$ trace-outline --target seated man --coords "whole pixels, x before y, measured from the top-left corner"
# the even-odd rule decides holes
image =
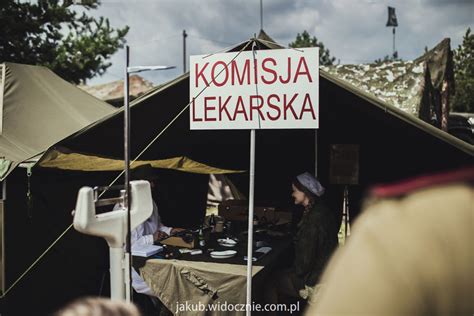
[[[174,228],[168,227],[163,224],[159,215],[156,203],[153,200],[153,211],[150,217],[131,231],[131,246],[138,245],[144,245],[153,244],[171,235],[183,230],[180,228]],[[145,180],[150,182],[152,192],[154,187],[154,182],[157,178],[151,165],[148,164],[137,167],[133,169],[131,178],[134,180]],[[145,294],[151,297],[154,302],[157,301],[152,291],[134,268],[132,270],[132,286],[137,293]],[[116,208],[121,206],[116,205]]]

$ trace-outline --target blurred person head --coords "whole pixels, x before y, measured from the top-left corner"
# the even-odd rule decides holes
[[[121,301],[113,301],[107,298],[93,297],[86,297],[75,300],[54,314],[54,316],[141,316],[137,308],[134,304]]]
[[[474,301],[471,296],[474,291],[474,253],[472,249],[472,241],[474,237],[474,214],[473,210],[474,184],[474,166],[446,172],[425,175],[373,188],[365,202],[364,210],[351,229],[351,235],[344,247],[340,247],[329,263],[322,278],[323,288],[318,293],[306,315],[469,315],[474,309]]]

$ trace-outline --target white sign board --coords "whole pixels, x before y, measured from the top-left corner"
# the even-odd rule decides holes
[[[315,129],[319,127],[319,48],[304,48],[300,49],[255,50],[255,59],[252,51],[237,52],[208,55],[202,55],[190,56],[190,128],[195,130],[202,129]]]

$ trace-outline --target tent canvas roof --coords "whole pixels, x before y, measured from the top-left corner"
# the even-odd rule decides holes
[[[435,127],[358,88],[344,80],[321,69],[320,74],[320,125],[316,146],[314,130],[259,130],[256,134],[256,168],[259,172],[254,194],[262,201],[268,201],[272,204],[286,203],[291,178],[301,172],[314,170],[317,153],[318,176],[323,183],[330,184],[329,173],[331,166],[330,154],[332,144],[358,144],[360,148],[359,179],[358,194],[372,184],[382,181],[394,181],[421,173],[439,171],[472,162],[474,147]],[[155,161],[179,158],[183,163],[170,163],[171,169],[194,172],[186,169],[186,159],[203,165],[226,170],[249,170],[249,131],[241,130],[189,130],[189,73],[153,89],[131,103],[131,160],[140,155],[140,161]],[[111,116],[100,120],[54,145],[37,165],[61,169],[88,170],[101,170],[105,160],[97,160],[95,167],[88,163],[88,159],[97,157],[121,160],[123,156],[123,113],[122,110]],[[245,192],[248,182],[244,180],[247,174],[238,173],[230,176],[241,192]],[[251,49],[251,42],[243,42],[231,50],[237,52],[244,48]],[[271,49],[265,40],[256,40],[258,49]],[[75,152],[82,155],[69,155]],[[114,166],[120,169],[121,163]]]
[[[150,140],[153,134],[152,130],[156,128],[156,134],[173,119],[187,119],[186,105],[188,98],[183,98],[182,87],[188,88],[189,72],[167,83],[156,87],[132,102],[132,112],[136,122],[141,124],[133,124],[134,134],[139,135],[149,135],[141,138]],[[75,159],[75,163],[69,163],[66,155],[61,155],[61,161],[54,161],[59,152],[64,151],[68,154],[75,151],[82,154],[82,159],[98,155],[104,159],[110,158],[119,159],[123,154],[122,149],[112,144],[114,140],[107,136],[102,139],[101,144],[91,144],[92,135],[98,136],[98,131],[106,129],[110,131],[117,125],[117,120],[121,120],[122,109],[115,116],[98,121],[59,143],[51,150],[57,152],[46,156],[44,161],[40,162],[40,166],[64,169],[93,171],[94,167],[89,162],[80,163],[80,159]],[[473,156],[474,147],[416,117],[410,109],[399,108],[392,103],[393,99],[384,98],[365,89],[334,70],[341,67],[321,68],[320,77],[333,83],[339,87],[365,100],[370,104],[381,109],[386,113],[411,125],[423,132],[435,137],[452,146]],[[161,138],[167,138],[166,143],[159,152],[154,151],[145,155],[143,159],[154,160],[182,157],[199,161],[205,164],[212,164],[213,160],[195,155],[197,151],[190,148],[191,144],[198,145],[204,147],[209,145],[198,138],[208,138],[209,131],[194,131],[190,132],[188,122],[183,126],[172,128],[178,130],[180,135],[174,140],[167,131]],[[404,92],[405,98],[403,105],[415,103],[421,101],[418,92],[419,88],[415,83]],[[283,47],[268,40],[268,36],[262,31],[257,40],[259,49],[276,49]],[[421,61],[406,62],[404,67],[408,67],[414,75],[408,81],[417,78]],[[134,155],[132,147],[132,157],[136,156],[139,147],[144,148],[148,144],[138,139],[134,141],[136,150]],[[230,169],[243,169],[244,165],[237,165],[232,168],[230,164],[222,165],[216,162],[215,167]],[[251,46],[247,41],[239,44],[229,51],[238,51],[246,45],[248,50]],[[95,171],[103,170],[102,163],[97,163]],[[146,112],[145,107],[149,107],[149,113],[141,115],[137,113]],[[174,100],[178,104],[169,104],[170,100]],[[383,91],[387,91],[389,87],[384,87]],[[410,91],[416,91],[413,95]],[[228,135],[233,133],[229,130]]]
[[[97,99],[64,80],[45,67],[25,65],[12,63],[2,63],[0,67],[0,112],[2,124],[0,134],[0,152],[2,169],[0,175],[2,180],[20,163],[39,155],[60,140],[102,118],[117,111],[110,105]]]

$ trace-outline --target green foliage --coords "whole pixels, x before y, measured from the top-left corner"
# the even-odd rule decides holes
[[[311,37],[305,29],[302,34],[298,33],[295,41],[289,44],[289,47],[295,48],[312,47],[320,47],[319,55],[320,53],[320,65],[326,65],[324,66],[334,65],[335,57],[331,57],[329,49],[326,49],[323,43],[318,41],[315,36]]]
[[[456,93],[452,101],[451,110],[458,112],[467,112],[474,113],[474,34],[470,33],[472,29],[468,28],[463,38],[463,42],[454,52],[454,63],[455,85]]]
[[[0,62],[13,62],[46,66],[66,80],[77,83],[101,74],[111,65],[107,59],[124,45],[128,27],[116,30],[110,27],[109,20],[102,17],[96,19],[88,15],[88,11],[97,8],[101,3],[97,0],[83,0],[81,7],[73,5],[73,0],[42,0],[27,2],[15,0],[0,0],[0,22],[2,33],[0,37]],[[78,13],[81,9],[82,14]]]
[[[402,61],[402,59],[398,57],[398,53],[396,50],[391,56],[387,55],[382,59],[379,59],[381,58],[375,60],[374,63],[381,64],[379,63],[389,62],[398,61]],[[427,50],[426,46],[425,48],[425,52]]]

